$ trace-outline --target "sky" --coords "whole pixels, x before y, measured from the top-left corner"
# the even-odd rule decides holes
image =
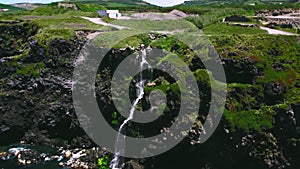
[[[187,0],[143,0],[145,1],[152,4],[160,6],[164,6],[164,7],[177,5],[182,3]]]
[[[168,6],[172,6],[183,3],[186,0],[143,0],[145,1],[152,4],[160,6],[164,6],[164,7]],[[49,3],[57,1],[62,1],[60,0],[0,0],[0,3],[6,4],[10,4],[26,2],[37,3]]]

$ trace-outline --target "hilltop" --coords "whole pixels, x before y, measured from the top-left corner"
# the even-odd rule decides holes
[[[4,9],[15,10],[22,10],[22,9],[14,6],[3,4],[0,3],[0,9]]]
[[[44,5],[45,4],[31,3],[18,3],[14,4],[11,6],[15,7],[27,10],[32,10],[39,7]]]
[[[69,2],[79,2],[85,4],[98,4],[102,5],[106,7],[118,7],[135,6],[146,6],[150,5],[150,4],[141,0],[104,0],[106,1],[102,0],[99,1],[95,0],[73,0],[71,1],[66,1]]]

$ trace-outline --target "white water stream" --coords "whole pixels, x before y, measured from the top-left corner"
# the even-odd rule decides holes
[[[146,58],[147,52],[146,54],[146,49],[142,48],[138,56],[139,58],[137,59],[141,59],[140,66],[140,71],[139,75],[140,75],[138,80],[136,83],[136,91],[137,97],[132,104],[129,116],[122,124],[119,129],[116,140],[115,145],[115,154],[110,166],[111,169],[120,169],[124,166],[123,165],[120,161],[120,154],[124,154],[125,147],[126,145],[125,141],[126,137],[125,135],[122,135],[122,133],[125,129],[125,125],[131,120],[133,119],[134,114],[136,107],[141,99],[142,99],[144,95],[144,91],[145,81],[143,78],[143,74],[142,72],[145,65],[149,69],[150,77],[151,80],[152,76],[152,70],[150,65],[147,61]]]

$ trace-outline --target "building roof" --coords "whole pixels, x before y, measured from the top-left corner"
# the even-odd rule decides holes
[[[119,10],[106,10],[107,13],[119,13]]]
[[[100,10],[96,11],[99,13],[99,12],[112,13],[119,13],[119,10]]]

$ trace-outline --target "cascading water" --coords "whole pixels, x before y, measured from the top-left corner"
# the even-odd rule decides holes
[[[120,154],[123,154],[123,152],[125,149],[125,141],[126,137],[125,135],[121,135],[121,133],[124,133],[125,127],[125,126],[129,121],[133,119],[134,113],[137,105],[144,95],[144,91],[145,81],[143,78],[143,73],[144,66],[147,66],[149,75],[150,75],[148,81],[147,79],[148,83],[152,78],[152,69],[150,65],[147,61],[146,58],[147,54],[146,50],[142,45],[142,47],[138,56],[138,59],[140,59],[140,75],[138,80],[136,83],[136,91],[137,97],[134,101],[131,107],[130,113],[128,118],[123,122],[119,129],[116,140],[115,145],[115,154],[110,166],[111,168],[112,169],[121,169],[123,164],[120,164]]]

